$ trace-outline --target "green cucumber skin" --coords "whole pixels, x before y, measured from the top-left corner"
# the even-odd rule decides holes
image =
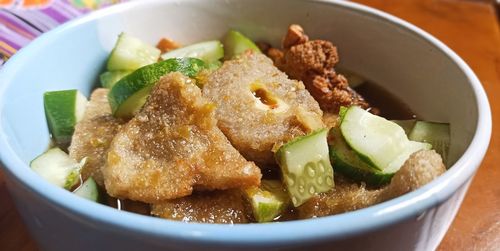
[[[57,112],[50,112],[48,107],[53,106],[56,102],[57,106],[64,105],[64,107],[69,107],[68,111],[71,110],[75,110],[76,104],[74,98],[77,94],[78,90],[64,90],[60,91],[56,91],[46,92],[44,95],[44,106],[45,114],[50,133],[58,146],[67,146],[71,140],[72,135],[74,131],[74,127],[77,122],[75,115],[65,113]]]
[[[148,44],[137,38],[129,35],[123,32],[119,34],[119,35],[114,47],[109,55],[106,66],[108,71],[125,70],[135,70],[143,66],[155,63],[158,59],[161,53],[161,51],[152,45]],[[129,55],[123,55],[124,52]]]
[[[330,161],[327,142],[326,138],[327,134],[327,129],[323,128],[304,136],[297,137],[279,148],[275,155],[277,163],[278,163],[282,171],[282,175],[293,205],[297,207],[304,203],[315,194],[331,190],[334,186],[334,182],[333,178],[334,174]],[[325,155],[316,160],[310,159],[303,164],[305,166],[292,164],[293,165],[288,166],[287,153],[289,155],[296,151],[296,148],[304,148],[297,144],[304,144],[309,140],[316,137],[321,134],[325,135],[324,139],[325,149]],[[311,167],[315,171],[313,175],[307,173]],[[315,144],[321,144],[324,142],[315,142]],[[309,190],[314,187],[313,193]],[[311,142],[307,142],[308,146]],[[298,161],[302,163],[306,161]]]
[[[78,182],[80,175],[81,168],[85,165],[87,158],[83,158],[79,163],[69,157],[69,155],[56,146],[39,155],[30,162],[30,168],[42,178],[54,185],[69,190]]]
[[[334,171],[344,175],[345,176],[359,182],[364,182],[369,185],[377,187],[389,183],[395,173],[383,173],[362,160],[356,152],[349,148],[347,144],[344,140],[338,128],[331,128],[330,134],[334,139],[334,143],[329,145],[329,153]]]
[[[364,162],[368,165],[372,167],[377,170],[382,171],[368,156],[364,155],[363,154],[356,151],[354,151],[357,156]],[[349,107],[341,106],[339,110],[340,124],[341,126],[346,114],[349,109]],[[346,144],[348,144],[347,141]],[[340,134],[342,134],[341,132]]]
[[[172,58],[164,61],[142,67],[121,79],[113,86],[108,95],[108,100],[112,110],[115,115],[119,107],[130,97],[129,93],[136,93],[144,88],[151,88],[161,77],[170,72],[179,72],[190,77],[195,77],[200,70],[206,68],[206,64],[202,60],[194,58]]]
[[[100,77],[101,86],[105,88],[111,89],[114,85],[117,82],[124,77],[132,72],[133,71],[124,71],[120,70],[118,71],[107,71],[101,74]]]
[[[248,199],[252,205],[253,213],[254,217],[259,223],[270,222],[279,217],[288,206],[289,204],[289,199],[288,195],[286,191],[282,185],[281,181],[273,180],[261,180],[261,186],[258,188],[259,192],[269,192],[275,199],[274,203],[260,203],[256,205],[250,196]]]
[[[334,171],[339,173],[349,178],[358,182],[365,182],[368,186],[379,187],[388,184],[391,180],[394,174],[395,173],[384,173],[373,171],[373,172],[354,167],[350,164],[343,160],[340,156],[335,150],[331,149],[330,152],[330,157],[333,164]]]
[[[412,130],[417,122],[417,120],[413,119],[409,119],[411,120],[390,120],[393,122],[397,124],[402,127],[406,134],[407,135],[409,136]]]
[[[285,149],[290,146],[296,143],[305,139],[311,138],[317,135],[318,134],[322,133],[327,129],[321,129],[314,131],[307,135],[300,137],[296,137],[280,147],[276,153],[276,156],[284,156]],[[278,164],[281,160],[282,161],[279,157],[277,160]]]
[[[395,165],[405,156],[407,151],[416,147],[408,138],[403,128],[396,123],[379,116],[374,115],[363,109],[357,106],[352,106],[345,112],[340,125],[340,129],[347,144],[358,154],[361,159],[372,166],[385,173],[389,172],[387,168],[391,169],[397,167]],[[427,148],[423,144],[421,148]]]
[[[161,59],[165,60],[171,58],[180,58],[189,57],[196,58],[200,59],[204,61],[208,64],[219,61],[220,59],[224,57],[224,50],[223,46],[221,42],[216,40],[208,41],[193,44],[170,51],[165,53],[161,55]]]
[[[86,199],[96,202],[100,202],[100,193],[99,188],[97,184],[92,177],[89,177],[86,181],[82,183],[82,185],[72,192],[79,196]]]
[[[448,165],[448,156],[450,140],[450,127],[449,123],[430,122],[424,121],[417,121],[408,136],[410,140],[427,143],[431,144],[433,149],[442,156],[444,165]]]
[[[225,54],[224,57],[227,61],[247,50],[251,50],[256,53],[261,53],[260,49],[257,46],[254,42],[240,32],[233,30],[229,30],[225,36],[222,42],[223,42]]]

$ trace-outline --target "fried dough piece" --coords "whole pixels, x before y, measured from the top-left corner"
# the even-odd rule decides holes
[[[364,183],[360,184],[345,181],[344,179],[338,179],[336,175],[335,188],[329,192],[319,195],[308,201],[297,209],[299,213],[299,218],[307,218],[338,214],[363,208],[392,199],[417,189],[422,186],[428,183],[446,171],[440,155],[433,150],[422,150],[411,155],[398,172],[393,177],[390,184],[380,189],[370,190],[365,187]]]
[[[340,106],[346,106],[357,105],[367,109],[370,105],[358,94],[354,90],[349,87],[347,80],[344,76],[335,72],[334,67],[339,61],[337,49],[331,42],[323,40],[310,40],[299,25],[292,24],[284,38],[283,43],[283,51],[275,48],[268,49],[266,54],[273,60],[275,65],[281,70],[288,74],[291,78],[303,81],[307,89],[318,102],[322,110],[334,113],[338,113]]]
[[[206,190],[236,188],[259,185],[261,176],[260,170],[254,163],[246,161],[231,145],[216,125],[217,121],[214,117],[214,105],[206,101],[201,95],[200,89],[188,78],[179,73],[172,73],[161,78],[152,91],[148,100],[140,112],[120,130],[114,139],[109,150],[106,166],[103,170],[107,192],[113,197],[130,199],[150,203],[183,197],[192,194],[193,187]]]
[[[70,157],[78,161],[87,156],[87,160],[82,170],[82,177],[84,180],[91,176],[100,186],[104,186],[103,176],[101,170],[105,163],[106,159],[106,153],[113,138],[118,131],[120,126],[125,122],[112,116],[110,106],[107,99],[108,89],[102,88],[97,88],[91,95],[90,100],[86,108],[83,119],[76,125],[69,150]]]
[[[225,62],[223,66],[209,76],[207,83],[203,86],[203,96],[217,105],[216,114],[218,125],[234,146],[248,159],[263,165],[275,164],[272,150],[274,145],[289,141],[296,136],[305,134],[313,130],[324,127],[322,120],[322,112],[317,103],[305,88],[301,82],[289,79],[285,74],[277,69],[269,58],[261,54],[246,53],[239,58]]]
[[[215,191],[209,192],[195,193],[187,197],[167,201],[153,204],[151,214],[163,218],[180,221],[189,222],[212,223],[232,224],[237,223],[248,223],[250,217],[248,213],[242,193],[238,190],[233,189],[231,190]]]
[[[386,188],[381,196],[383,201],[397,197],[417,189],[422,186],[430,182],[445,172],[446,168],[440,155],[433,150],[423,150],[411,155],[401,168],[394,176],[391,181],[390,185]]]

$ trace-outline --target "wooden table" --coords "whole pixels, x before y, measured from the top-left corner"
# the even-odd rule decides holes
[[[356,1],[385,11],[402,18],[426,30],[441,40],[459,54],[474,70],[482,82],[489,96],[493,115],[493,133],[489,151],[473,182],[462,206],[454,222],[438,250],[500,250],[500,132],[498,126],[494,124],[500,120],[500,31],[497,18],[493,4],[487,1],[442,0],[357,0]],[[37,250],[36,246],[20,219],[6,190],[3,176],[0,172],[0,250]]]

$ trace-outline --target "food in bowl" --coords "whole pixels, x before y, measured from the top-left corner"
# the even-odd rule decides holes
[[[290,25],[280,50],[264,43],[256,44],[238,31],[229,31],[222,41],[214,40],[181,47],[171,40],[162,39],[155,48],[125,33],[120,35],[107,63],[107,70],[100,76],[102,87],[95,89],[88,102],[77,90],[49,91],[44,96],[45,112],[55,146],[32,161],[31,168],[50,182],[85,198],[127,210],[174,220],[214,223],[246,223],[301,219],[337,214],[370,206],[414,190],[432,180],[444,172],[450,137],[448,124],[417,120],[410,109],[373,84],[352,73],[340,74],[334,69],[339,60],[337,49],[330,41],[310,39],[299,25]]]

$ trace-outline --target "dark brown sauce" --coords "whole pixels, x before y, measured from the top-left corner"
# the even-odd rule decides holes
[[[354,88],[371,106],[376,108],[380,110],[380,116],[390,120],[399,120],[414,119],[417,117],[407,105],[389,92],[380,86],[372,82],[368,81]]]
[[[136,201],[120,199],[115,198],[108,195],[103,192],[105,198],[103,199],[103,203],[108,205],[119,210],[122,210],[140,214],[145,215],[150,215],[150,208],[149,204],[144,203]]]

